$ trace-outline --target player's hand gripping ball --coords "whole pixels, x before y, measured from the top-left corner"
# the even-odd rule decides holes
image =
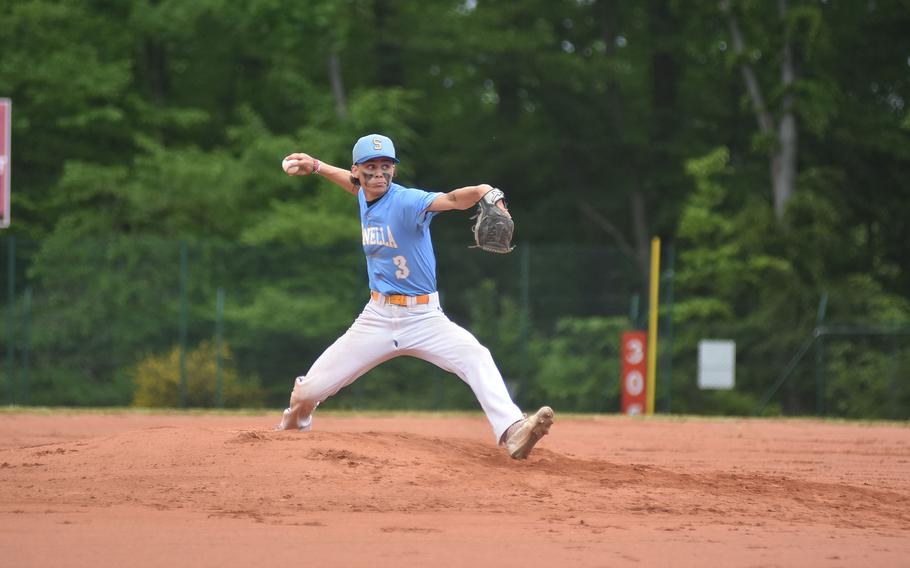
[[[472,229],[474,235],[476,246],[471,248],[480,248],[489,252],[504,254],[511,252],[514,248],[511,244],[514,227],[514,223],[509,214],[498,206],[497,203],[504,200],[505,196],[501,190],[494,188],[486,193],[477,204],[477,213],[473,218],[477,220]]]
[[[296,175],[302,172],[302,166],[297,165],[297,160],[286,156],[282,162],[282,169],[289,175]]]

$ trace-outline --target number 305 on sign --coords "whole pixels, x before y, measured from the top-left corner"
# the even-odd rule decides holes
[[[621,384],[622,388],[621,405],[622,413],[630,415],[635,415],[643,413],[646,406],[647,346],[647,333],[643,331],[632,331],[622,333],[621,348],[622,357],[621,370]]]

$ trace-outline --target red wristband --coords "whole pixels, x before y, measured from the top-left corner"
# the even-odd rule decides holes
[[[312,167],[311,175],[317,175],[320,167],[320,162],[318,159],[314,159],[313,169]]]

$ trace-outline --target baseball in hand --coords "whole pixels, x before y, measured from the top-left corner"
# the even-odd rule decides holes
[[[285,158],[282,162],[282,167],[285,172],[289,175],[294,175],[300,172],[302,168],[302,166],[295,165],[296,160],[289,158]]]

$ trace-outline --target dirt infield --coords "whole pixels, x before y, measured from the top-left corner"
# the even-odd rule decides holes
[[[910,429],[905,425],[871,425],[800,420],[727,420],[558,417],[552,431],[527,462],[515,462],[494,446],[491,431],[482,415],[404,415],[368,416],[317,414],[314,433],[270,431],[279,414],[241,415],[42,413],[0,413],[0,548],[3,566],[524,566],[910,566]]]

